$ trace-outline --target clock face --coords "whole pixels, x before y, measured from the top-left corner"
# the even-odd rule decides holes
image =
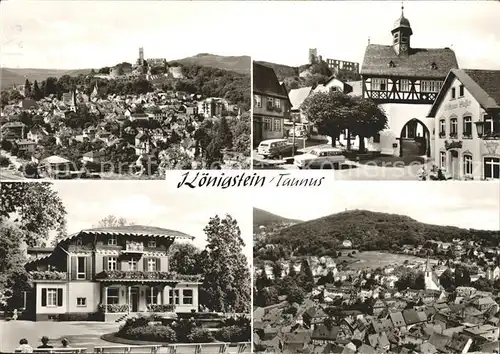
[[[405,44],[401,44],[400,48],[401,50],[401,52],[406,52],[408,50],[408,46]]]

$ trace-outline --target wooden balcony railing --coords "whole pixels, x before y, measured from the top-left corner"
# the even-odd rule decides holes
[[[66,272],[54,271],[30,271],[29,273],[34,281],[45,280],[58,280],[62,281],[67,280],[67,274]]]
[[[96,275],[96,280],[158,280],[181,281],[189,281],[196,282],[201,280],[201,277],[198,275],[190,275],[180,274],[173,272],[165,272],[155,271],[151,272],[143,271],[123,271],[115,270],[113,271],[104,271]]]

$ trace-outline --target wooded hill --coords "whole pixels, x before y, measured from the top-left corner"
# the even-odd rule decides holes
[[[259,226],[266,226],[274,224],[287,223],[291,223],[295,224],[300,223],[303,221],[293,219],[289,219],[269,212],[262,209],[257,208],[253,207],[253,225],[258,227]]]
[[[333,255],[333,251],[340,250],[343,240],[350,240],[355,248],[362,250],[398,250],[404,245],[423,245],[426,241],[431,240],[450,242],[454,239],[471,240],[479,242],[484,246],[495,247],[499,245],[500,237],[500,231],[477,230],[448,226],[431,225],[417,221],[407,216],[401,215],[375,212],[364,210],[354,210],[339,213],[294,225],[268,237],[266,243],[276,245],[287,250],[297,256],[304,255]]]

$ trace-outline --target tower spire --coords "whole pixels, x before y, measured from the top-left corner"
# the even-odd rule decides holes
[[[404,17],[404,5],[402,0],[401,3],[401,12],[402,10],[401,16]]]

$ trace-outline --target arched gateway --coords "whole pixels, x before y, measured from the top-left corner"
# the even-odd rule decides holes
[[[431,137],[429,129],[423,122],[416,118],[413,118],[406,123],[402,128],[399,138],[399,153],[400,157],[415,156],[422,156],[431,157],[431,150],[430,143]]]

